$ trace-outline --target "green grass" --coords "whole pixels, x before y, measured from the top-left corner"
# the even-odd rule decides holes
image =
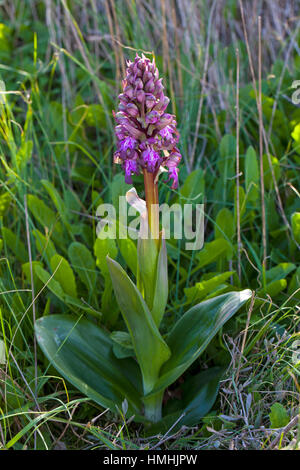
[[[292,8],[292,2],[273,1],[270,7],[244,5],[255,84],[258,90],[258,49],[257,16],[262,13],[262,116],[266,139],[264,143],[264,218],[261,201],[259,118],[238,2],[218,2],[213,11],[213,2],[165,2],[166,10],[155,11],[154,2],[114,1],[108,10],[102,1],[14,1],[0,6],[0,79],[4,82],[6,91],[0,106],[0,447],[10,449],[150,449],[238,449],[299,448],[300,437],[296,417],[299,412],[299,339],[300,232],[294,214],[300,212],[299,190],[300,140],[296,127],[300,120],[300,108],[291,102],[293,81],[299,77],[299,7]],[[34,343],[33,319],[54,313],[73,313],[81,316],[102,310],[108,324],[111,311],[117,313],[116,301],[104,302],[105,277],[97,266],[93,248],[96,237],[96,210],[101,201],[110,202],[130,188],[123,181],[120,168],[113,166],[114,139],[112,109],[116,109],[125,59],[133,58],[136,52],[153,51],[171,101],[169,108],[177,116],[183,160],[180,167],[180,186],[175,192],[160,180],[160,202],[205,202],[205,249],[197,253],[188,252],[176,241],[168,246],[169,260],[170,294],[164,330],[191,302],[237,288],[251,288],[255,293],[255,301],[231,320],[187,375],[211,365],[225,365],[227,369],[214,408],[196,427],[161,436],[148,436],[142,427],[103,409],[83,396],[59,376]],[[46,282],[40,268],[55,276],[51,258],[55,252],[66,259],[76,281],[77,305],[64,302],[56,283]],[[240,220],[238,225],[236,194],[236,47],[240,56],[239,112]],[[84,267],[79,266],[69,249],[73,242],[80,242],[91,254]],[[211,282],[208,292],[204,290],[206,283],[222,273],[234,271],[227,280]],[[139,194],[143,195],[142,178],[137,177],[134,182]],[[266,227],[266,259],[264,268],[263,221]],[[238,257],[238,226],[240,230],[242,248]],[[33,264],[33,287],[30,281],[30,259]],[[178,392],[176,385],[168,391],[171,398]],[[216,258],[216,243],[221,251]],[[114,328],[123,324],[119,318]]]

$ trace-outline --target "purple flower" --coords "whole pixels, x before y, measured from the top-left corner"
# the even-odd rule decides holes
[[[138,174],[139,172],[138,164],[136,160],[127,160],[124,162],[125,178],[125,182],[128,184],[132,184],[132,179],[131,177],[132,173]]]
[[[179,138],[175,116],[165,112],[170,99],[164,95],[164,88],[154,61],[149,59],[144,56],[140,57],[137,55],[133,62],[127,61],[126,78],[122,81],[123,91],[119,96],[119,102],[118,111],[114,115],[116,122],[115,133],[118,141],[117,150],[114,155],[114,163],[121,163],[125,171],[125,181],[130,184],[132,183],[131,177],[133,173],[138,174],[144,171],[157,174],[161,164],[169,169],[169,179],[173,180],[172,189],[178,186],[178,165],[181,159],[180,151],[176,148]]]
[[[175,166],[173,166],[169,168],[168,176],[168,180],[166,182],[173,180],[173,182],[171,188],[172,189],[176,189],[178,186],[178,173],[179,171],[177,167]]]
[[[142,156],[143,162],[146,168],[149,172],[154,173],[159,167],[162,159],[161,158],[159,154],[152,148],[150,148],[143,151]]]
[[[132,137],[128,136],[119,142],[119,147],[121,151],[127,151],[127,149],[133,150],[135,147],[137,143],[136,139],[135,139]]]

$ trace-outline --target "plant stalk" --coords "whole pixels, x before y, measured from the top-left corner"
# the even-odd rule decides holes
[[[158,189],[158,185],[155,181],[155,174],[151,173],[144,169],[144,176],[145,196],[148,215],[148,221],[150,233],[151,238],[155,239],[155,240],[159,248],[159,208]]]
[[[145,416],[149,421],[153,422],[157,422],[161,420],[162,418],[162,403],[164,392],[165,391],[161,391],[156,394],[149,397],[145,397],[144,400],[144,412]]]

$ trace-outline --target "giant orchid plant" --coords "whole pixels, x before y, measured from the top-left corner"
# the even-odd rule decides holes
[[[115,115],[116,124],[117,150],[114,155],[114,162],[122,165],[127,183],[132,184],[132,175],[143,173],[146,202],[139,199],[134,188],[127,192],[127,201],[140,209],[140,234],[137,247],[138,263],[135,283],[117,261],[107,256],[107,263],[114,291],[126,329],[122,333],[129,343],[128,354],[119,355],[112,336],[105,327],[85,318],[75,318],[70,315],[52,315],[39,319],[36,324],[37,339],[46,356],[60,373],[82,392],[99,404],[117,413],[125,413],[140,422],[155,424],[156,428],[165,429],[172,425],[195,425],[210,409],[216,399],[219,383],[223,370],[217,367],[193,374],[187,374],[180,388],[180,399],[167,399],[169,387],[195,362],[222,327],[251,296],[251,291],[231,292],[204,301],[192,307],[174,323],[170,329],[163,334],[160,330],[168,299],[168,277],[166,244],[159,226],[158,176],[166,170],[174,188],[178,186],[178,164],[181,158],[177,145],[179,137],[174,116],[165,112],[169,102],[164,90],[155,62],[145,57],[136,56],[134,62],[128,62],[126,76],[123,82],[123,92],[119,97],[119,109]]]

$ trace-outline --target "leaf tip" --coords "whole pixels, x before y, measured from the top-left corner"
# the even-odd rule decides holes
[[[246,289],[244,290],[239,292],[240,300],[242,302],[247,301],[250,297],[251,299],[252,293],[252,291],[250,289]]]

